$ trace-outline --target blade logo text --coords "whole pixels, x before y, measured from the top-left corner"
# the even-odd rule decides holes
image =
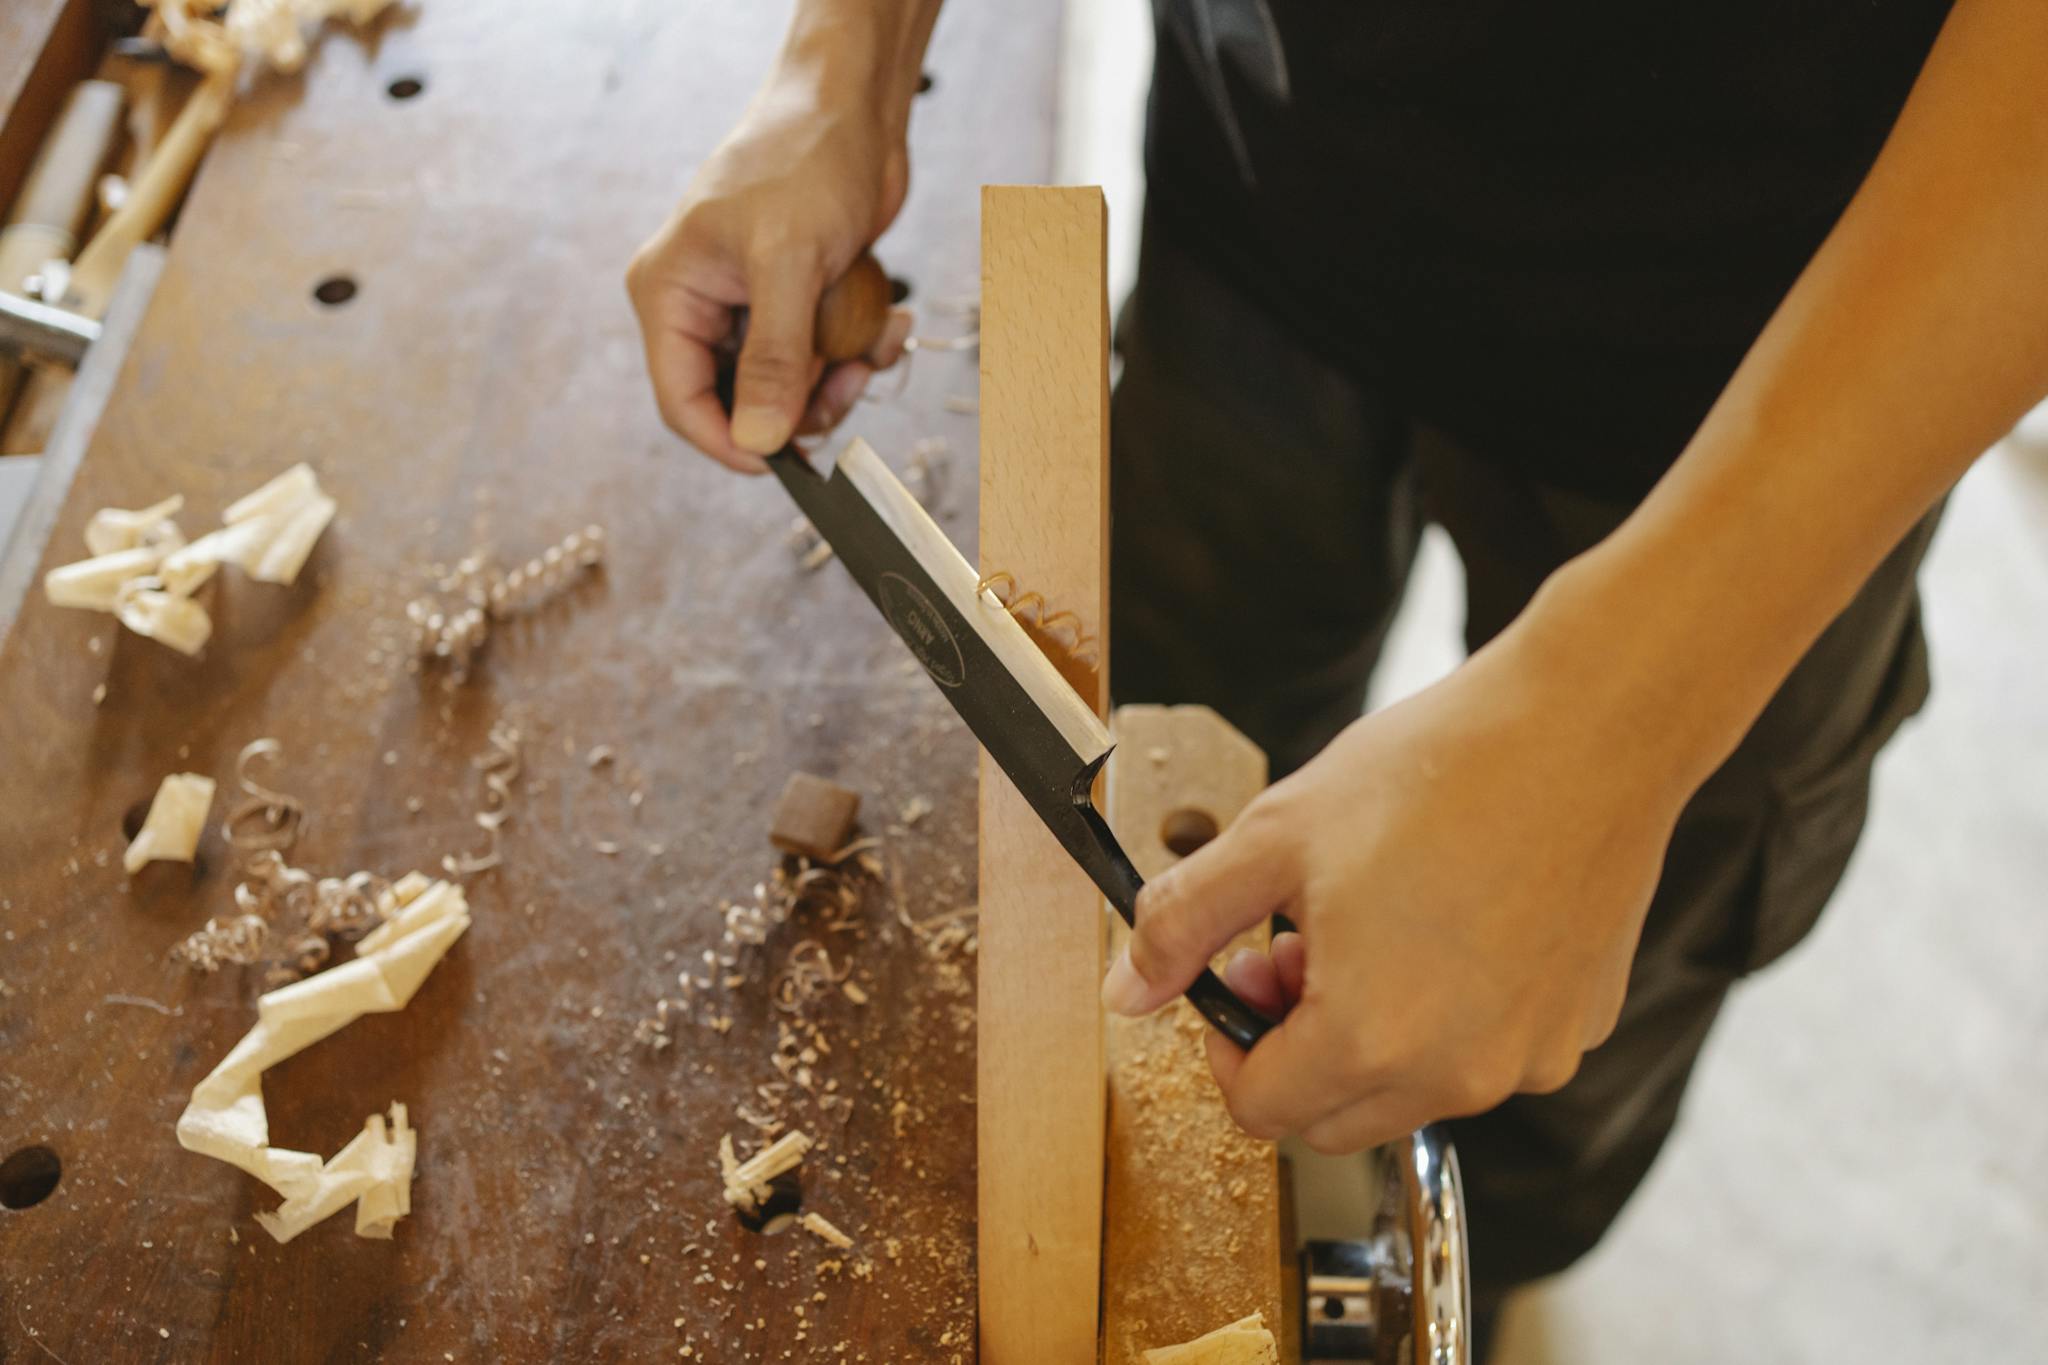
[[[878,604],[891,625],[935,681],[948,688],[960,687],[965,679],[965,665],[959,646],[940,613],[920,590],[901,575],[886,571],[879,579]]]

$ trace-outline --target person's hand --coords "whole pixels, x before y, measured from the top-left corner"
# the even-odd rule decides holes
[[[1262,794],[1219,837],[1148,884],[1138,900],[1131,944],[1104,981],[1104,1002],[1120,1013],[1146,1013],[1172,1000],[1233,936],[1282,911],[1301,931],[1276,937],[1269,954],[1239,953],[1224,977],[1249,1003],[1281,1021],[1247,1054],[1211,1032],[1209,1058],[1233,1118],[1252,1136],[1298,1135],[1319,1152],[1358,1151],[1438,1119],[1481,1112],[1516,1092],[1557,1090],[1616,1023],[1640,929],[1687,786],[1644,746],[1617,742],[1597,687],[1541,659],[1511,631],[1444,681],[1400,704],[1354,723],[1311,763]]]
[[[892,221],[905,199],[908,172],[903,130],[871,112],[834,105],[801,75],[772,76],[733,132],[698,170],[672,217],[637,253],[627,273],[627,288],[640,321],[656,401],[668,427],[723,464],[750,474],[766,470],[761,457],[779,450],[795,433],[827,430],[844,417],[875,370],[895,363],[908,333],[909,315],[899,311],[867,357],[825,369],[812,350],[813,318],[819,296]],[[717,346],[731,331],[734,307],[750,308],[730,421],[716,393]]]

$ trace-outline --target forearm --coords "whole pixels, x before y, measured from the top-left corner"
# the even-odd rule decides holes
[[[924,55],[942,0],[800,0],[766,89],[800,87],[821,103],[882,114],[900,135],[922,72]]]
[[[1887,145],[1844,217],[1794,287],[1673,469],[1616,534],[1553,578],[1526,619],[1528,633],[1600,670],[1617,715],[1676,780],[1696,785],[1727,755],[1783,678],[1885,554],[1982,451],[2048,390],[2048,85],[2048,7],[2037,0],[1960,0]]]

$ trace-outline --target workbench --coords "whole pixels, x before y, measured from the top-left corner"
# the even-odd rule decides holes
[[[188,534],[214,525],[224,505],[299,460],[312,464],[341,509],[296,585],[272,588],[228,571],[212,589],[213,639],[196,661],[28,592],[0,650],[0,1158],[40,1145],[62,1163],[47,1199],[0,1211],[0,1359],[11,1361],[582,1360],[967,1361],[974,1344],[974,964],[932,952],[900,923],[974,904],[975,748],[941,698],[837,566],[806,572],[787,538],[793,509],[769,481],[738,479],[686,449],[658,423],[621,274],[743,104],[778,40],[786,6],[415,0],[360,40],[330,32],[301,77],[266,76],[234,111],[186,202],[158,283],[56,520],[37,572],[81,557],[90,513],[183,493]],[[474,924],[403,1012],[368,1017],[270,1072],[264,1087],[277,1141],[331,1154],[392,1098],[407,1104],[420,1137],[413,1209],[389,1242],[357,1238],[345,1214],[278,1246],[251,1219],[276,1198],[242,1172],[180,1149],[172,1128],[192,1089],[254,1020],[255,972],[194,973],[168,954],[210,915],[230,914],[234,858],[219,833],[243,745],[268,736],[283,747],[270,778],[311,812],[290,861],[320,874],[428,872],[480,844],[477,758],[503,723],[518,727],[523,762],[498,867],[465,879]],[[913,193],[878,253],[913,284],[927,333],[973,326],[929,306],[976,293],[978,184],[1049,176],[1057,6],[955,5],[941,18],[912,135]],[[865,1003],[834,993],[810,1011],[832,1048],[815,1069],[853,1104],[801,1119],[822,1142],[806,1163],[803,1202],[855,1238],[842,1252],[800,1230],[749,1232],[722,1203],[718,1139],[756,1140],[735,1107],[767,1081],[782,1020],[766,988],[782,953],[807,934],[850,962]],[[765,837],[776,793],[801,768],[858,788],[887,875],[866,882],[851,928],[791,922],[739,953],[657,1051],[635,1029],[723,939],[725,902],[745,903],[778,862]],[[476,551],[516,564],[589,522],[608,532],[604,568],[527,621],[501,627],[463,683],[416,670],[404,608],[445,567]],[[976,485],[972,355],[920,355],[900,396],[861,405],[848,424],[900,468],[920,440],[946,443],[927,484],[932,512],[971,556]],[[211,774],[222,791],[196,861],[122,873],[124,828],[170,772]]]

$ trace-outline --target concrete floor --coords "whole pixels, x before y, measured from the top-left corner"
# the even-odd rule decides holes
[[[1739,990],[1708,1047],[1680,1131],[1608,1240],[1578,1268],[1530,1293],[1510,1311],[1495,1365],[1684,1365],[1688,1362],[2033,1362],[2048,1359],[2048,878],[2048,409],[1962,481],[1923,575],[1937,684],[1931,704],[1883,756],[1865,842],[1822,926],[1799,950]],[[1111,201],[1111,284],[1120,293],[1131,280],[1142,182],[1137,141],[1151,48],[1147,7],[1135,0],[1070,5],[1060,179],[1105,185]],[[1455,552],[1432,531],[1375,692],[1383,701],[1455,667],[1461,586]],[[1356,1224],[1357,1167],[1300,1154],[1299,1198],[1305,1235],[1341,1235]]]

